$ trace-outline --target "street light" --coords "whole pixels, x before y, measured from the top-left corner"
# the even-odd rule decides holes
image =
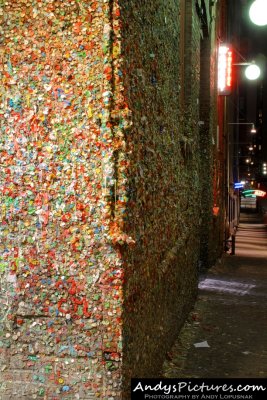
[[[256,80],[260,75],[260,68],[256,65],[254,61],[250,62],[245,61],[240,63],[233,63],[233,51],[230,45],[224,44],[220,44],[218,51],[218,95],[230,95],[232,90],[232,66],[247,66],[245,73],[245,76],[250,80]]]
[[[259,67],[256,64],[252,63],[246,68],[245,73],[246,78],[250,80],[254,80],[258,79],[261,73],[261,71]]]
[[[251,122],[243,122],[245,123],[240,122],[236,122],[234,123],[228,123],[228,125],[251,125],[251,129],[250,131],[251,133],[255,133],[257,132],[255,126],[255,124]]]
[[[257,0],[253,2],[249,10],[249,16],[252,22],[257,25],[260,26],[262,26],[267,25],[267,4],[266,0]]]
[[[234,63],[233,65],[243,66],[247,66],[247,68],[245,70],[245,75],[248,80],[255,80],[259,78],[261,73],[261,71],[258,65],[255,64],[255,60],[250,62]]]

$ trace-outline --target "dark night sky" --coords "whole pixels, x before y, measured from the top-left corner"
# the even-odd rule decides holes
[[[259,124],[259,109],[262,109],[262,126],[258,130],[255,139],[261,146],[261,152],[257,156],[258,161],[267,161],[267,26],[260,27],[252,23],[249,17],[249,9],[254,0],[228,0],[230,8],[234,13],[234,22],[230,29],[231,33],[231,39],[234,45],[234,56],[238,57],[235,62],[250,61],[254,60],[261,68],[261,78],[256,81],[249,81],[243,77],[245,68],[239,67],[234,71],[239,77],[239,101],[245,101],[245,106],[243,110],[239,115],[239,120],[248,121],[252,121]],[[245,130],[240,128],[240,138],[246,135]],[[258,168],[262,169],[259,163]],[[259,179],[263,179],[262,175]]]
[[[261,156],[263,161],[267,161],[267,26],[258,26],[252,23],[250,19],[248,14],[249,8],[253,1],[251,0],[242,0],[243,6],[242,8],[243,12],[242,19],[244,30],[244,38],[246,38],[247,44],[247,57],[250,62],[253,58],[262,70],[261,77],[258,84],[262,86],[262,111],[263,111],[261,135],[262,152]],[[243,47],[243,41],[241,35],[241,44]]]
[[[241,0],[241,6],[242,14],[241,12],[242,23],[241,27],[243,28],[241,33],[240,44],[242,55],[244,52],[248,59],[260,60],[265,58],[265,62],[267,59],[267,26],[260,27],[252,23],[249,17],[249,8],[253,1],[254,0]],[[237,1],[233,0],[231,1]]]

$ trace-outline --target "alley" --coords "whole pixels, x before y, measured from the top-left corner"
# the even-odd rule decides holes
[[[236,256],[227,255],[200,280],[199,287],[199,296],[194,309],[185,325],[177,342],[172,350],[168,355],[168,360],[164,366],[164,373],[166,377],[234,378],[267,377],[267,317],[266,313],[267,295],[267,233],[266,226],[262,224],[258,214],[242,214],[236,238]]]

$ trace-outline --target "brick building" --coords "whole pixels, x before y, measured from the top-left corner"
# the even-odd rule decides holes
[[[220,236],[223,218],[222,159],[217,124],[216,65],[218,3],[213,1],[137,0],[86,0],[1,1],[1,129],[0,145],[1,169],[1,318],[1,399],[128,399],[129,378],[135,376],[157,376],[167,351],[176,337],[195,299],[199,266],[206,267],[220,254],[222,243]],[[220,209],[218,216],[211,214],[215,203]]]

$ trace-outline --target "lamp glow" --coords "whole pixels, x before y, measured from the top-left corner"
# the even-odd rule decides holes
[[[267,4],[266,0],[257,0],[253,2],[249,10],[249,16],[252,22],[257,25],[260,26],[262,26],[267,25]]]
[[[245,73],[246,78],[250,80],[255,80],[259,78],[260,74],[260,69],[257,65],[253,64],[251,64],[246,68]]]

